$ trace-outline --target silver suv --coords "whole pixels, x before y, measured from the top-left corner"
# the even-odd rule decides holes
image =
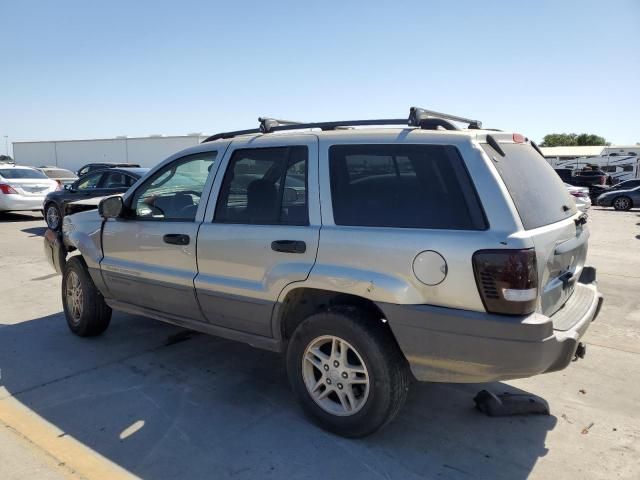
[[[594,268],[585,266],[589,229],[559,177],[543,158],[535,144],[522,135],[482,129],[479,122],[412,107],[409,118],[303,124],[261,118],[261,129],[218,134],[163,161],[121,196],[103,199],[98,212],[84,212],[65,218],[62,235],[46,232],[45,253],[62,277],[62,299],[69,328],[79,336],[99,335],[108,327],[112,309],[142,315],[286,354],[290,383],[305,412],[323,428],[351,438],[370,434],[391,420],[401,408],[412,380],[439,382],[485,382],[523,377],[562,369],[586,351],[580,340],[602,305]],[[452,122],[469,123],[461,129]]]

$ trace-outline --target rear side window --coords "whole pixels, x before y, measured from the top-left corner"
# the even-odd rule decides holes
[[[563,182],[546,160],[541,156],[529,144],[499,143],[505,153],[504,157],[499,154],[488,143],[481,146],[492,160],[504,182],[513,200],[525,229],[528,230],[555,223],[576,214],[576,207],[574,202]]]
[[[308,225],[307,192],[307,168],[308,150],[306,146],[291,146],[235,150],[231,158],[224,179],[217,205],[214,221],[220,223],[252,224],[263,225]]]
[[[471,230],[481,230],[486,228],[486,221],[471,180],[456,147],[439,145],[398,144],[386,145],[374,144],[370,145],[334,145],[329,150],[331,191],[335,225],[410,228]]]

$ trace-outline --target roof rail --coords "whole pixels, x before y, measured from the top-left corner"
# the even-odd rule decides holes
[[[318,128],[324,131],[338,129],[346,127],[364,126],[405,125],[419,127],[423,129],[435,130],[439,127],[449,130],[459,129],[448,120],[468,123],[468,128],[475,129],[481,128],[480,121],[432,111],[416,107],[411,107],[409,118],[395,119],[376,119],[321,122],[303,123],[266,117],[259,117],[258,120],[260,124],[259,128],[218,133],[207,138],[201,143],[230,138],[241,135],[264,133],[270,133],[278,131]]]

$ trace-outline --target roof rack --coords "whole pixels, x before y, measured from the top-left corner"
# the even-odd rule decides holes
[[[467,123],[469,129],[478,129],[482,127],[480,121],[432,111],[416,107],[411,107],[408,119],[379,119],[317,122],[307,123],[263,117],[257,118],[260,124],[259,128],[218,133],[206,138],[202,143],[223,139],[231,138],[242,135],[263,133],[264,134],[279,131],[319,128],[323,131],[341,129],[347,127],[365,126],[404,125],[434,130],[440,127],[449,130],[459,130],[451,121]]]

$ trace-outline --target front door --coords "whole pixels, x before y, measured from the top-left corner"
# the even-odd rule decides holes
[[[287,284],[306,279],[315,261],[320,230],[317,139],[316,135],[302,134],[295,137],[288,136],[284,145],[276,134],[247,140],[235,139],[227,151],[220,170],[225,173],[216,177],[213,192],[219,192],[216,202],[211,201],[199,232],[197,250],[199,272],[195,280],[197,296],[208,322],[227,328],[272,338],[271,313],[280,293]]]
[[[184,156],[167,164],[152,175],[136,189],[128,203],[130,210],[125,218],[111,219],[104,224],[103,241],[104,258],[101,263],[102,272],[111,297],[119,301],[171,315],[194,320],[203,320],[195,296],[193,281],[197,271],[196,254],[196,242],[198,230],[206,205],[207,181],[217,152],[211,151]]]

